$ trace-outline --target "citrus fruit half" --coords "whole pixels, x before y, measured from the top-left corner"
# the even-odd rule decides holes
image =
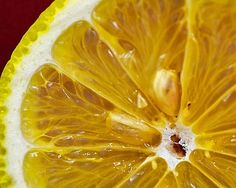
[[[0,187],[35,188],[122,187],[171,187],[236,187],[236,104],[236,0],[177,0],[56,0],[39,18],[22,39],[2,73],[0,87],[1,93],[0,102],[1,124],[0,128],[1,152]]]

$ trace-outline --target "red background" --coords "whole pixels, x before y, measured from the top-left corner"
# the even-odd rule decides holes
[[[52,0],[1,0],[0,7],[0,73],[1,73],[5,65],[10,58],[12,52],[17,45],[24,34],[28,29],[34,22],[38,17],[43,10],[44,10],[54,1]]]

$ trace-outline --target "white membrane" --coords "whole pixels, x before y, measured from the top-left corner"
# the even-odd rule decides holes
[[[11,82],[11,88],[13,88],[12,92],[7,101],[6,105],[9,110],[7,115],[5,119],[6,131],[7,165],[8,171],[13,178],[15,182],[14,183],[14,188],[25,188],[26,186],[24,179],[22,170],[24,157],[27,151],[34,146],[26,142],[23,137],[20,128],[20,120],[21,122],[20,113],[21,103],[30,80],[35,71],[42,65],[48,63],[53,63],[54,61],[51,55],[51,48],[53,44],[59,35],[74,22],[80,20],[85,20],[90,21],[91,12],[94,7],[98,2],[100,0],[70,0],[70,3],[62,10],[58,13],[55,19],[52,23],[48,32],[40,36],[30,49],[30,54],[24,57],[22,61],[18,67],[16,73],[13,78]]]
[[[165,159],[168,165],[170,170],[174,170],[177,164],[182,161],[188,161],[190,153],[196,148],[195,143],[195,135],[192,133],[191,128],[192,127],[187,127],[180,124],[177,124],[176,127],[172,128],[171,129],[169,125],[165,125],[167,126],[161,130],[159,130],[162,134],[162,140],[160,145],[158,146],[156,151],[157,155]],[[170,149],[173,143],[171,140],[171,136],[173,135],[177,135],[177,136],[182,139],[179,142],[179,144],[181,144],[186,152],[186,154],[184,157],[180,158],[176,157],[176,155],[174,155],[173,151],[170,151]]]

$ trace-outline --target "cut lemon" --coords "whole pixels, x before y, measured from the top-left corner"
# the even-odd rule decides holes
[[[236,187],[236,113],[236,0],[230,0],[185,0],[169,0],[56,0],[39,18],[26,34],[13,53],[12,57],[6,66],[0,80],[1,98],[0,155],[0,187],[36,188],[121,187],[154,187],[158,188],[177,187]]]

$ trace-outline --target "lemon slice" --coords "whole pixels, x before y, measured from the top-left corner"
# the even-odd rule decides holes
[[[236,113],[236,94],[235,67],[236,55],[235,36],[236,0],[188,1],[124,0],[56,0],[39,18],[22,39],[5,68],[0,81],[1,91],[0,164],[0,187],[33,188],[102,187],[180,187],[236,187],[235,175],[236,171]]]

